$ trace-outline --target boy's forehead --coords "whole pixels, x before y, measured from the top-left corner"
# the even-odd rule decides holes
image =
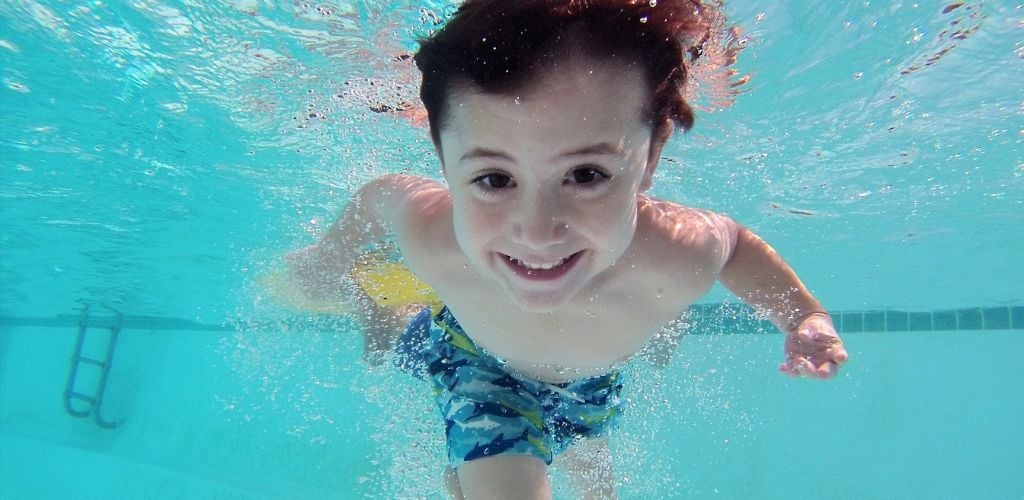
[[[650,123],[645,112],[646,98],[641,74],[623,69],[584,64],[573,67],[555,68],[521,89],[498,94],[484,92],[466,85],[452,91],[449,101],[450,119],[441,133],[445,163],[460,162],[475,151],[482,151],[493,157],[501,153],[511,157],[529,156],[539,159],[550,159],[574,154],[622,154],[650,138]]]
[[[646,124],[649,107],[647,86],[641,71],[624,65],[604,63],[588,58],[581,58],[552,65],[521,86],[498,93],[485,92],[467,81],[458,82],[451,88],[448,103],[452,119],[460,117],[478,121],[481,114],[506,113],[518,116],[519,121],[532,122],[571,119],[587,120],[594,119],[635,124],[639,121]]]

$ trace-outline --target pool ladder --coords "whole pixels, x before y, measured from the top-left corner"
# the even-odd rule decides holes
[[[114,351],[123,322],[123,314],[109,307],[115,314],[114,318],[94,319],[90,316],[88,304],[84,304],[78,325],[78,334],[64,395],[64,405],[67,412],[74,417],[92,417],[99,426],[109,429],[117,428],[119,422],[104,419],[101,413]],[[83,392],[75,386],[81,385],[77,379],[83,368],[91,368],[98,370],[98,378],[92,392]],[[87,343],[91,346],[98,345],[98,351],[106,351],[101,360],[83,355],[83,348]],[[95,332],[96,326],[108,330],[105,349],[101,341],[86,342],[92,333],[92,338],[103,332]],[[75,401],[87,403],[83,409],[76,408]]]

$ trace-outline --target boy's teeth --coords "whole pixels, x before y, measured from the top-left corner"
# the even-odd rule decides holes
[[[565,263],[569,258],[564,258],[556,262],[550,263],[531,263],[525,262],[521,260],[512,258],[510,257],[514,262],[521,266],[529,269],[542,270],[549,270],[559,266]]]

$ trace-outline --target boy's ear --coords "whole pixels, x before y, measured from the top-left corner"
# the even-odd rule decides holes
[[[649,152],[646,166],[643,178],[640,185],[640,191],[645,192],[651,187],[654,174],[660,158],[663,147],[667,142],[667,138],[661,138],[656,134],[652,136],[652,141]],[[669,134],[671,136],[671,128]]]

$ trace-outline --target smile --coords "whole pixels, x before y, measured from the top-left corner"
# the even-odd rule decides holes
[[[518,259],[501,253],[504,260],[515,274],[520,277],[529,280],[544,281],[558,279],[572,269],[584,251],[580,251],[562,259],[551,261],[531,261]]]

